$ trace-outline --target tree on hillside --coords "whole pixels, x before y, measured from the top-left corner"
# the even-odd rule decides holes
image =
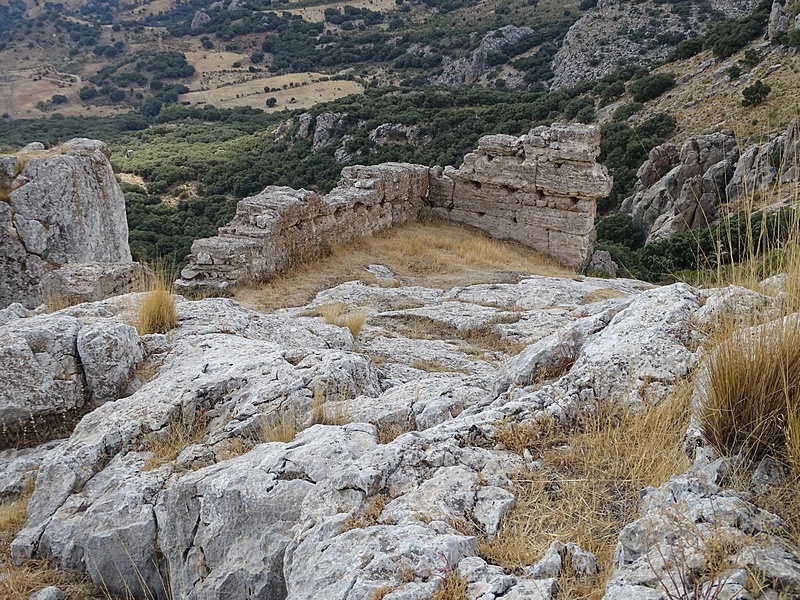
[[[759,80],[752,85],[747,87],[742,90],[742,106],[747,107],[755,106],[763,102],[771,91],[771,87]]]

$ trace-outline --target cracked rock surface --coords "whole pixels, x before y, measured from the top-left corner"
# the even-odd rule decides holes
[[[597,575],[596,557],[570,542],[554,544],[541,561],[511,574],[479,557],[477,534],[492,538],[516,503],[510,479],[531,466],[527,458],[505,450],[492,439],[499,424],[549,415],[565,422],[599,399],[639,404],[660,401],[697,362],[698,323],[713,319],[712,307],[724,305],[731,292],[698,290],[682,284],[656,288],[631,280],[525,277],[518,283],[468,286],[445,291],[419,287],[394,288],[350,282],[320,293],[309,306],[263,315],[225,299],[177,302],[178,326],[166,335],[135,336],[128,324],[141,297],[129,295],[38,316],[18,308],[2,314],[0,333],[19,346],[17,367],[64,384],[58,375],[84,355],[95,357],[60,394],[71,399],[79,390],[106,401],[86,414],[68,439],[37,454],[0,453],[0,461],[22,476],[40,463],[26,525],[11,546],[14,562],[48,556],[62,567],[82,570],[115,594],[157,598],[234,598],[368,600],[380,593],[388,600],[429,600],[450,571],[457,571],[467,583],[469,599],[555,599],[559,577],[567,570],[584,579]],[[663,505],[693,521],[718,507],[714,522],[731,530],[763,532],[763,543],[740,546],[741,563],[762,568],[788,589],[796,583],[797,558],[774,534],[777,516],[757,510],[719,485],[719,462],[699,460],[693,469],[646,493],[642,517],[622,530],[607,599],[652,597],[654,557],[643,549],[648,535],[669,544],[668,529],[646,525]],[[325,323],[313,310],[335,301],[369,314],[356,339],[347,328]],[[121,341],[120,354],[97,352],[104,335]],[[154,451],[176,438],[181,442],[171,455],[159,458]],[[148,368],[126,367],[120,357],[132,355]],[[743,300],[759,306],[771,301],[755,292]],[[282,441],[276,433],[287,421],[295,432]],[[565,359],[552,369],[552,353],[561,350]],[[40,338],[43,357],[35,358],[32,348]],[[49,338],[36,333],[53,324]]]

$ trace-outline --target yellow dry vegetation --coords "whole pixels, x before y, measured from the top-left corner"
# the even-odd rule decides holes
[[[169,272],[163,265],[158,264],[154,267],[152,275],[141,283],[142,290],[147,290],[137,309],[137,319],[135,326],[140,335],[159,333],[166,333],[177,326],[178,321],[172,284],[175,278],[173,273]]]
[[[328,8],[337,8],[341,10],[347,5],[358,8],[365,8],[377,12],[385,12],[396,8],[395,0],[353,0],[349,1],[335,1],[328,3],[311,6],[293,7],[290,3],[289,8],[281,9],[293,14],[302,16],[304,20],[320,22],[324,20],[324,10]]]
[[[727,128],[733,130],[739,139],[751,138],[751,143],[757,143],[762,136],[765,142],[768,134],[783,128],[800,110],[797,101],[797,83],[800,71],[800,55],[782,54],[777,69],[767,75],[767,71],[777,63],[773,60],[764,60],[753,69],[751,78],[747,81],[725,83],[721,85],[713,73],[720,67],[719,62],[700,72],[701,66],[714,56],[709,49],[689,59],[664,65],[657,71],[674,73],[677,78],[692,73],[691,78],[647,105],[647,110],[653,112],[667,112],[676,118],[678,125],[678,139]],[[742,89],[760,79],[772,89],[763,104],[752,107],[742,107]],[[746,51],[751,45],[730,57],[727,61],[740,63]],[[709,90],[714,85],[716,90],[708,96]]]
[[[560,581],[560,597],[571,598],[601,599],[605,583],[612,570],[612,557],[621,527],[638,517],[641,490],[648,486],[658,486],[675,473],[680,473],[690,465],[681,445],[688,424],[691,384],[687,382],[666,399],[645,411],[636,413],[607,404],[599,404],[570,427],[562,428],[551,419],[520,424],[500,424],[495,440],[508,449],[521,453],[526,450],[541,462],[542,468],[535,471],[520,473],[513,479],[517,505],[505,520],[496,538],[479,538],[479,554],[489,562],[514,571],[541,559],[553,540],[572,541],[596,555],[601,570],[596,582]]]
[[[329,76],[314,72],[296,73],[271,77],[249,78],[246,72],[236,72],[231,83],[231,75],[210,76],[210,81],[202,86],[209,89],[188,92],[180,96],[181,100],[194,105],[211,104],[218,108],[230,108],[238,106],[249,106],[267,111],[274,111],[288,109],[309,108],[315,104],[332,100],[353,94],[363,93],[363,86],[355,81],[323,79]],[[277,104],[269,109],[266,105],[266,100],[271,97],[276,99]],[[266,86],[274,91],[265,91]]]
[[[365,270],[371,264],[377,263],[385,265],[397,275],[397,281],[382,282],[386,285],[418,285],[444,289],[480,283],[516,282],[521,273],[574,278],[574,271],[561,265],[551,258],[517,244],[495,240],[478,231],[434,220],[430,222],[419,222],[388,230],[374,236],[361,238],[331,249],[327,255],[318,259],[305,261],[265,284],[239,287],[235,292],[235,299],[247,306],[265,310],[308,304],[318,292],[350,280],[357,280],[375,284],[377,279]]]

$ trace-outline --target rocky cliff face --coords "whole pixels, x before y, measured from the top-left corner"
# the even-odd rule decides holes
[[[646,237],[647,242],[665,239],[688,229],[706,226],[717,217],[717,207],[724,201],[726,186],[733,172],[733,166],[738,156],[738,146],[732,131],[724,131],[712,135],[689,138],[679,150],[674,144],[663,144],[651,150],[648,161],[640,167],[634,195],[623,201],[620,211],[632,216],[634,224]]]
[[[442,74],[432,79],[432,83],[453,86],[471,85],[491,69],[489,58],[492,54],[500,52],[504,46],[515,42],[526,35],[533,33],[533,30],[527,27],[517,27],[513,25],[507,25],[497,30],[491,31],[486,34],[479,45],[468,58],[462,58],[451,61],[445,64]]]
[[[670,142],[651,149],[648,160],[640,167],[634,194],[623,201],[620,212],[631,215],[634,224],[648,242],[665,239],[686,230],[705,226],[717,218],[720,204],[752,195],[780,183],[787,184],[798,180],[797,159],[800,148],[800,119],[795,119],[784,132],[763,144],[752,145],[741,151],[732,131],[723,131],[704,136],[691,137],[679,148]]]
[[[109,149],[101,142],[84,139],[74,139],[63,145],[59,153],[48,155],[35,147],[16,156],[0,157],[0,286],[0,308],[17,301],[31,308],[43,302],[40,281],[46,273],[68,263],[131,263],[124,198],[108,161]]]
[[[649,0],[633,3],[622,0],[599,0],[598,4],[577,21],[568,32],[561,47],[551,63],[554,77],[550,84],[552,89],[570,88],[585,79],[597,80],[615,70],[620,64],[645,65],[655,60],[664,59],[680,40],[702,34],[712,21],[708,18],[707,9],[700,4],[686,3],[690,14],[686,15],[669,9],[669,4]],[[711,8],[730,18],[745,16],[753,12],[759,3],[754,0],[711,0]]]

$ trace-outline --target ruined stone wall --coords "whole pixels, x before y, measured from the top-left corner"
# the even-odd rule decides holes
[[[603,166],[595,162],[600,150],[600,132],[598,127],[555,124],[551,127],[537,127],[525,136],[491,135],[480,138],[478,150],[465,156],[462,168],[431,169],[429,204],[443,218],[479,228],[498,238],[516,241],[552,256],[561,262],[579,269],[585,267],[591,256],[595,237],[594,224],[596,200],[610,193],[612,180]]]
[[[393,226],[401,225],[414,218],[422,207],[428,194],[428,167],[402,163],[386,163],[375,166],[353,166],[344,168],[338,186],[325,196],[305,190],[296,190],[286,187],[270,186],[257,195],[239,201],[234,219],[219,231],[219,236],[197,240],[192,245],[189,264],[182,270],[178,286],[207,285],[225,287],[238,281],[266,281],[302,257],[317,255],[328,247],[359,237],[373,234]]]
[[[579,270],[588,264],[594,240],[595,199],[609,193],[612,181],[604,167],[595,162],[599,149],[599,129],[591,126],[556,125],[537,128],[522,137],[495,135],[482,137],[477,151],[467,155],[460,170],[435,168],[403,163],[345,167],[339,185],[325,197],[311,191],[269,186],[258,195],[239,201],[235,218],[214,237],[197,240],[192,246],[189,264],[183,270],[177,285],[226,287],[240,281],[265,281],[275,276],[300,258],[317,255],[327,247],[402,224],[415,217],[426,202],[443,218],[473,226],[498,238],[518,241]]]

